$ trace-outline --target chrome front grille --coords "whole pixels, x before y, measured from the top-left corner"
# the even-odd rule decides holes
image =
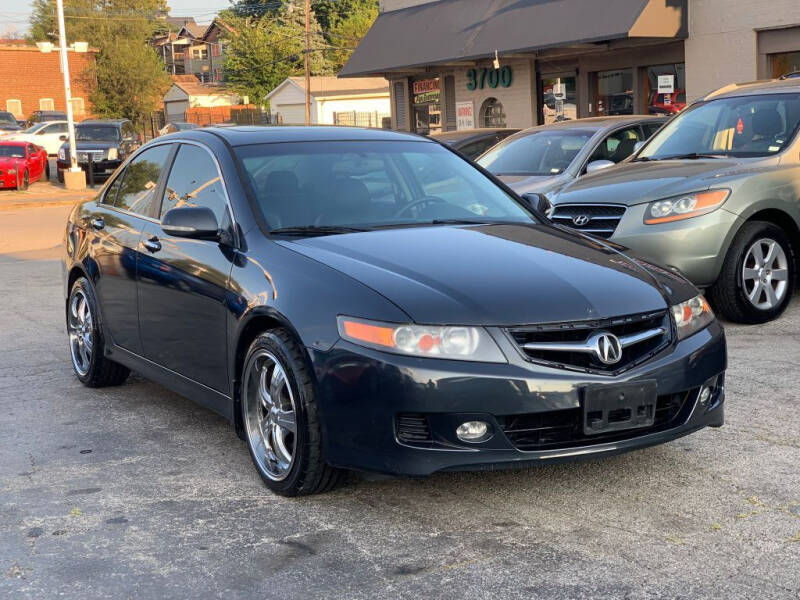
[[[613,235],[627,208],[621,205],[599,204],[565,204],[554,206],[550,215],[550,219],[557,224],[569,227],[573,229],[607,239]]]
[[[649,313],[602,320],[541,324],[506,329],[508,333],[528,360],[552,367],[598,373],[617,374],[644,362],[667,347],[671,339],[671,320],[666,310]],[[608,338],[619,341],[616,351],[617,356],[609,355]]]

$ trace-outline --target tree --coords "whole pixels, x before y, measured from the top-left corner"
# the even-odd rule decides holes
[[[354,49],[369,30],[377,17],[378,13],[377,2],[366,2],[362,0],[344,0],[361,6],[335,20],[328,31],[327,35],[331,45],[336,48],[330,51],[329,58],[332,67],[337,74],[348,60]]]
[[[104,117],[113,118],[124,117],[134,122],[139,130],[143,129],[149,114],[160,105],[164,94],[170,86],[171,81],[160,58],[152,47],[138,40],[118,38],[107,42],[103,50],[98,56],[94,65],[86,75],[96,79],[97,84],[90,96],[96,115]]]
[[[341,22],[354,18],[357,20],[361,20],[366,16],[370,15],[373,22],[378,12],[378,0],[314,0],[314,7],[315,15],[323,30],[326,33],[335,29]]]

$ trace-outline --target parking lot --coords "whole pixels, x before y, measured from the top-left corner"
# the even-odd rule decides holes
[[[6,346],[0,357],[0,598],[16,598],[364,598],[800,598],[800,301],[775,323],[754,327],[727,325],[730,357],[725,427],[700,432],[667,445],[602,460],[505,472],[442,474],[421,480],[353,476],[347,486],[326,495],[294,500],[273,496],[261,484],[244,445],[222,418],[135,375],[119,388],[88,390],[72,376],[64,324],[58,246],[67,205],[0,211],[0,331]]]

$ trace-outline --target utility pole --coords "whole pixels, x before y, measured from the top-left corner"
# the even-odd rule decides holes
[[[310,0],[305,0],[305,82],[306,91],[305,104],[305,119],[306,125],[311,125],[311,90],[310,67],[310,13],[311,11]]]
[[[63,0],[57,0],[57,10],[59,33],[60,55],[61,69],[63,74],[68,128],[70,163],[69,172],[64,174],[65,186],[72,189],[85,187],[85,179],[77,161],[77,153],[73,112],[71,101],[71,91],[66,39]]]

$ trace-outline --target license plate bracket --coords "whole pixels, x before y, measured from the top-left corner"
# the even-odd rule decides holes
[[[648,427],[654,424],[657,399],[657,385],[655,381],[639,381],[622,384],[588,386],[584,389],[583,400],[583,429],[585,435],[594,435],[611,432]]]

